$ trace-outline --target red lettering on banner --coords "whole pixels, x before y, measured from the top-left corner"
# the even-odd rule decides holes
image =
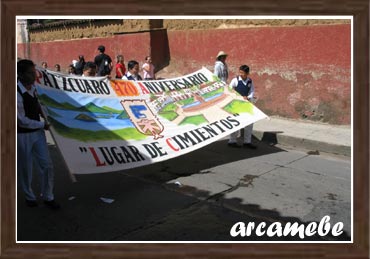
[[[172,139],[168,138],[166,140],[167,145],[173,150],[175,151],[179,151],[179,149],[174,147],[170,142],[170,140]]]
[[[96,162],[96,166],[104,166],[107,164],[104,162],[102,163],[96,153],[93,147],[89,147],[89,149],[93,156]]]
[[[142,91],[142,94],[149,94],[150,93],[146,87],[140,82],[138,82],[138,84],[140,87]]]
[[[113,89],[118,96],[138,96],[139,94],[139,92],[134,83],[130,81],[118,80],[112,80],[110,81]]]

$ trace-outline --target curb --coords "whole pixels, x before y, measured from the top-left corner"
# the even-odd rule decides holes
[[[305,149],[310,150],[322,152],[350,157],[351,155],[351,146],[347,146],[319,141],[314,140],[306,138],[301,138],[277,133],[267,132],[263,131],[253,130],[253,135],[260,141],[265,142],[271,144],[280,144],[288,146],[296,147]]]

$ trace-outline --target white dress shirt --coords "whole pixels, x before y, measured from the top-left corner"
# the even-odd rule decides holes
[[[239,76],[238,75],[235,79],[234,77],[230,83],[230,87],[235,88],[237,87],[239,81],[242,81],[245,86],[246,86],[249,80],[252,81],[251,86],[249,93],[247,97],[249,99],[253,99],[254,95],[254,85],[252,80],[251,80],[248,76],[246,80],[244,80]]]
[[[44,128],[45,124],[43,121],[39,121],[30,119],[31,118],[26,117],[23,102],[23,98],[21,94],[17,91],[17,123],[21,128],[36,129],[40,128],[40,129]],[[33,84],[30,90],[26,89],[21,82],[18,81],[18,85],[23,95],[26,91],[27,92],[32,96],[34,97],[35,95],[36,89],[34,85]]]

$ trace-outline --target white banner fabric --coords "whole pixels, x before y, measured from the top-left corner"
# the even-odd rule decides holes
[[[142,166],[176,157],[203,147],[226,136],[250,124],[267,117],[262,111],[230,89],[211,72],[205,68],[181,77],[170,79],[147,81],[110,80],[104,77],[84,77],[62,74],[37,67],[37,89],[40,101],[47,113],[54,139],[64,158],[69,169],[72,174],[87,174],[117,171]]]

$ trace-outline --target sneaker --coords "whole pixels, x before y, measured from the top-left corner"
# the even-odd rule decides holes
[[[251,143],[245,143],[244,142],[243,147],[251,149],[257,149],[257,146]]]
[[[230,147],[239,148],[242,146],[240,146],[236,143],[228,143],[229,148]]]
[[[26,205],[29,207],[37,207],[38,205],[37,201],[35,200],[25,200]]]
[[[44,203],[46,206],[47,207],[53,210],[57,210],[60,209],[60,206],[55,200],[47,201],[45,199]]]

